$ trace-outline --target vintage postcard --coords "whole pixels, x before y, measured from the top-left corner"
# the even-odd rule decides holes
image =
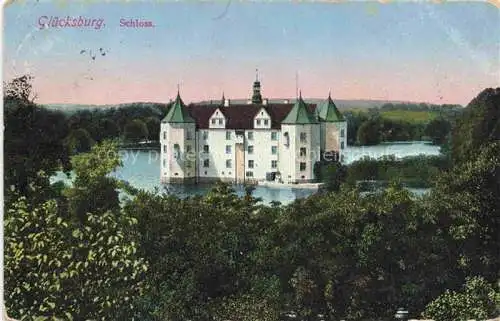
[[[499,2],[253,1],[24,1],[7,1],[3,8],[3,272],[4,316],[18,320],[267,321],[280,320],[485,320],[500,316],[500,15]]]

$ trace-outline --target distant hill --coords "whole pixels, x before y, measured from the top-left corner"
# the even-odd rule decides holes
[[[51,110],[55,110],[60,111],[66,114],[72,114],[78,111],[87,110],[105,109],[118,108],[125,108],[134,106],[153,107],[158,106],[167,105],[163,103],[143,102],[131,102],[133,103],[111,104],[100,105],[92,104],[40,104],[44,107]]]
[[[415,104],[415,102],[400,101],[386,100],[371,100],[361,99],[353,100],[337,99],[333,99],[336,105],[340,109],[352,109],[365,110],[380,107],[387,103],[398,104]],[[295,98],[275,98],[271,99],[267,99],[269,103],[282,103],[288,101],[292,103],[295,102]],[[327,99],[323,98],[303,98],[305,102],[318,104],[323,102]],[[236,104],[244,104],[248,102],[248,99],[230,99],[231,103]],[[212,101],[202,101],[194,104],[204,104],[219,103],[221,100],[214,100]]]
[[[70,114],[80,110],[86,110],[129,107],[139,105],[148,106],[169,104],[167,102],[159,103],[149,102],[134,102],[130,103],[97,105],[91,104],[41,104],[45,107],[49,109],[61,111]],[[397,104],[419,104],[414,102],[383,100],[365,100],[363,99],[355,100],[333,99],[339,109],[348,110],[366,110],[374,108],[378,108],[388,103]],[[287,100],[294,103],[295,99],[287,98],[277,98],[275,99],[268,99],[269,103],[282,103]],[[325,101],[325,99],[313,98],[305,98],[304,100],[308,103],[320,103]],[[231,99],[231,104],[243,104],[247,103],[248,99]],[[220,100],[213,100],[211,101],[207,101],[193,102],[193,104],[216,104],[220,103]]]

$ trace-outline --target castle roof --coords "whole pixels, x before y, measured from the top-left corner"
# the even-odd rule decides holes
[[[344,121],[344,119],[342,115],[339,111],[331,98],[331,96],[329,93],[328,99],[322,104],[318,107],[317,112],[318,115],[321,121],[328,122],[339,122]]]
[[[175,101],[173,104],[170,108],[166,116],[162,121],[162,122],[169,123],[191,123],[195,122],[195,121],[191,116],[186,109],[186,106],[182,100],[178,91],[177,96]]]
[[[198,129],[209,129],[209,120],[213,113],[218,109],[220,110],[227,120],[226,125],[227,129],[254,129],[254,118],[263,107],[270,116],[271,118],[271,129],[280,129],[283,121],[292,110],[295,104],[270,104],[266,105],[256,104],[236,104],[226,107],[222,107],[215,105],[190,105],[186,107],[186,109],[195,121]],[[307,104],[303,103],[306,109],[307,114],[313,117],[316,108],[316,104]]]
[[[290,111],[287,115],[286,118],[281,121],[282,124],[313,124],[318,123],[314,113],[309,112],[307,106],[300,95],[298,99]]]

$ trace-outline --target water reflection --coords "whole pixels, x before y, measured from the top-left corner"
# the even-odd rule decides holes
[[[183,198],[194,195],[203,195],[211,189],[211,185],[162,185],[160,182],[160,159],[158,151],[152,150],[121,150],[120,155],[124,165],[111,175],[117,178],[127,181],[133,186],[137,188],[152,191],[157,190]],[[396,158],[421,154],[432,155],[439,155],[439,147],[431,145],[425,142],[411,142],[407,143],[402,143],[386,144],[366,147],[348,147],[345,153],[348,163],[366,156],[377,158],[387,155],[395,155]],[[278,201],[284,204],[290,203],[299,198],[304,198],[312,195],[315,191],[310,189],[290,188],[273,188],[257,186],[253,193],[254,197],[261,198],[264,203],[268,204],[274,201]],[[62,180],[69,183],[71,181],[64,174],[60,173],[53,178],[53,181]],[[243,185],[233,186],[237,195],[243,196],[245,192]],[[426,190],[417,190],[416,194],[422,194]]]

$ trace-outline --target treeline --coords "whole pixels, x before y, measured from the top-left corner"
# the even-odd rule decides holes
[[[161,120],[165,115],[168,109],[167,104],[151,103],[147,104],[141,103],[122,104],[119,108],[112,108],[77,111],[68,117],[67,121],[69,132],[68,140],[77,146],[86,146],[85,150],[95,142],[100,142],[105,139],[120,139],[125,143],[136,143],[142,141],[158,141]]]
[[[26,137],[24,133],[17,133],[21,136],[17,139],[21,145],[31,143],[36,146],[43,144],[43,139],[58,139],[63,136],[62,146],[68,149],[70,153],[88,152],[93,144],[101,142],[106,139],[116,140],[123,144],[136,144],[142,141],[150,141],[157,142],[160,129],[160,123],[168,109],[168,104],[152,103],[137,103],[123,104],[116,107],[90,110],[86,109],[67,114],[61,111],[52,110],[33,103],[31,99],[31,79],[28,75],[14,79],[10,84],[4,84],[6,91],[11,92],[16,90],[25,92],[26,104],[20,109],[18,104],[14,105],[5,100],[5,122],[10,124],[10,129],[15,131],[16,127],[23,128],[27,122],[37,127],[37,133],[32,136]]]
[[[463,106],[456,104],[441,104],[415,103],[386,103],[381,106],[377,108],[382,111],[387,110],[397,110],[420,111],[433,111],[450,115],[457,115],[461,113],[463,109]]]
[[[463,112],[463,107],[456,105],[439,105],[417,104],[385,104],[379,108],[370,109],[368,112],[346,112],[345,115],[348,123],[347,136],[348,145],[374,145],[384,142],[429,140],[438,145],[444,144],[450,132],[454,119]],[[411,119],[411,114],[408,115],[407,119],[395,120],[384,117],[383,111],[412,111],[432,112],[439,113],[438,116],[430,120],[416,121]]]
[[[370,181],[377,181],[383,185],[392,181],[396,181],[402,184],[406,187],[417,188],[431,188],[436,178],[441,172],[447,171],[450,167],[450,163],[447,155],[439,156],[431,156],[427,155],[411,156],[400,159],[396,159],[394,155],[390,155],[377,159],[366,157],[356,161],[348,165],[343,165],[333,162],[319,162],[315,164],[315,174],[318,181],[326,183],[326,189],[330,191],[338,191],[343,183],[351,186],[355,186],[359,183],[366,182],[365,186],[370,186]]]
[[[10,143],[15,133],[37,133],[39,122],[6,124],[6,177],[18,174],[10,166],[23,163],[32,165],[22,185],[15,177],[7,177],[4,228],[4,283],[5,303],[9,315],[22,320],[115,320],[272,321],[285,320],[287,314],[295,314],[295,320],[371,320],[392,319],[397,307],[407,307],[412,318],[420,316],[440,321],[487,319],[500,313],[500,293],[498,285],[500,266],[500,137],[497,129],[500,89],[484,91],[455,126],[449,148],[452,167],[434,177],[432,193],[416,200],[396,182],[378,194],[363,195],[357,188],[340,182],[338,191],[298,200],[288,206],[260,204],[248,187],[245,197],[237,197],[227,185],[219,184],[207,195],[180,199],[174,196],[137,190],[108,174],[121,164],[115,143],[105,141],[92,147],[90,152],[72,156],[68,166],[75,174],[73,185],[51,184],[48,179],[65,159],[43,145],[35,152],[27,152]],[[7,92],[5,100],[31,120],[37,114],[25,96]],[[63,137],[45,141],[50,145],[61,146]],[[130,196],[121,204],[120,193]],[[472,127],[464,120],[474,120]],[[497,118],[485,120],[484,115]]]

